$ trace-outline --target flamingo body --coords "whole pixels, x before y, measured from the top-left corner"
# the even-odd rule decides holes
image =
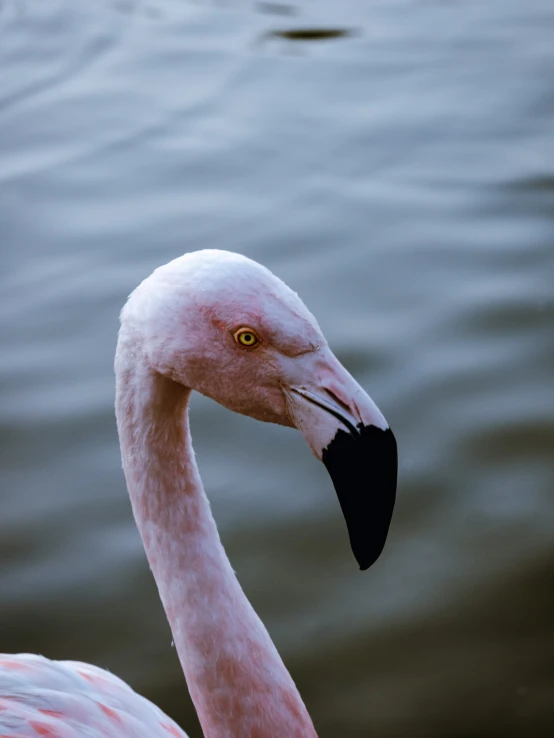
[[[28,654],[9,655],[0,653],[0,738],[137,738],[187,738],[186,734],[154,704],[134,691],[123,681],[109,672],[89,664],[73,661],[53,661],[38,655]]]
[[[116,415],[122,459],[132,509],[205,738],[317,738],[311,718],[293,681],[267,631],[242,590],[220,540],[195,459],[188,417],[189,398],[194,389],[240,414],[298,429],[313,452],[327,467],[337,491],[355,556],[363,570],[373,563],[383,548],[393,510],[397,467],[396,443],[388,424],[372,400],[333,355],[317,323],[298,296],[267,269],[245,257],[225,251],[207,250],[187,254],[158,269],[133,292],[122,312],[116,359]],[[155,706],[109,672],[81,662],[52,661],[37,655],[0,656],[0,738],[186,738],[186,734]]]

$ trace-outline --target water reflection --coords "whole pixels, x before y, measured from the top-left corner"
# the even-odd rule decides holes
[[[291,5],[283,3],[265,2],[257,2],[255,6],[256,9],[261,12],[273,15],[288,16],[296,15],[298,11],[297,8]]]
[[[306,41],[310,42],[317,41],[323,41],[341,38],[354,35],[359,32],[349,29],[326,28],[293,28],[289,29],[276,30],[267,32],[266,37],[270,37],[287,39],[291,41]]]

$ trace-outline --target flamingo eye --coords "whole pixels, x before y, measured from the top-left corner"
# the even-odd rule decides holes
[[[242,327],[235,332],[234,337],[236,343],[244,347],[248,348],[252,348],[256,346],[260,343],[260,339],[254,330],[246,327]]]

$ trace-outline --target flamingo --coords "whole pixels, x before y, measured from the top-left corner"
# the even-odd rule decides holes
[[[204,250],[186,254],[159,268],[133,291],[123,309],[115,359],[117,424],[124,472],[134,516],[171,630],[188,686],[205,738],[317,738],[311,718],[268,633],[243,592],[223,548],[197,468],[189,431],[188,406],[192,389],[239,413],[264,421],[297,428],[330,473],[346,522],[352,549],[361,569],[367,569],[381,553],[390,523],[396,491],[397,455],[395,438],[376,405],[333,355],[316,321],[297,294],[263,266],[239,254],[217,250]],[[53,661],[38,655],[21,654],[0,656],[0,738],[77,738],[187,738],[181,727],[116,676],[98,667],[75,661]]]

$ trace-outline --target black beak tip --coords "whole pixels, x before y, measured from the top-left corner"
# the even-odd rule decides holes
[[[380,556],[384,547],[384,541],[383,543],[383,547],[380,548],[379,551],[368,558],[367,554],[362,558],[355,555],[360,571],[365,571],[369,569],[377,560]]]
[[[378,559],[384,547],[395,504],[397,479],[397,446],[395,438],[390,428],[383,430],[374,426],[359,424],[355,435],[340,429],[322,455],[322,459],[331,477],[347,524],[352,550],[361,570],[365,571]]]

